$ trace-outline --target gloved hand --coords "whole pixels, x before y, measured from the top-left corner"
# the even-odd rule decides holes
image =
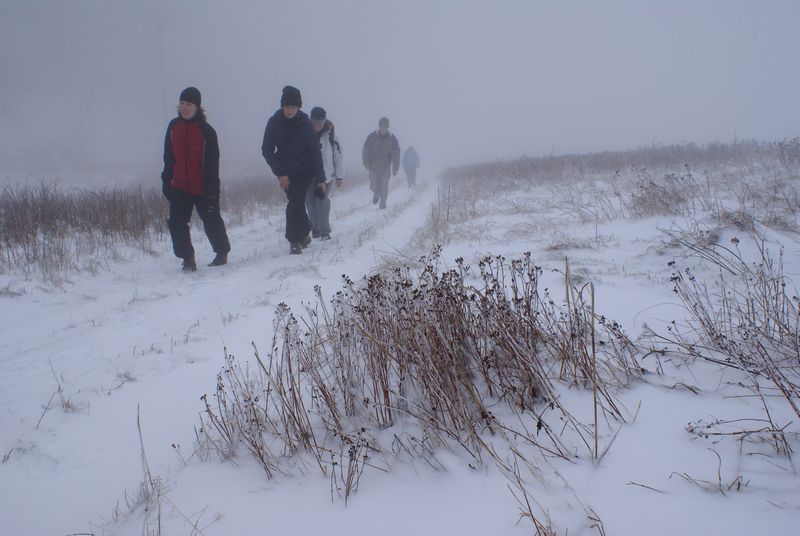
[[[319,183],[314,189],[313,194],[316,198],[321,200],[325,199],[326,195],[324,188],[324,183]]]
[[[336,178],[336,187],[339,188],[343,183],[343,178],[339,177],[340,178]]]
[[[164,196],[168,201],[171,200],[171,195],[172,189],[171,185],[167,182],[162,182],[162,192]]]

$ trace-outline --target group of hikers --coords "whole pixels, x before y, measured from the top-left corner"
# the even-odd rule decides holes
[[[342,185],[345,173],[343,151],[333,124],[322,107],[313,107],[308,115],[303,112],[301,92],[293,86],[285,86],[282,91],[280,107],[267,121],[262,144],[262,155],[287,197],[285,238],[290,242],[290,253],[299,254],[315,239],[330,240],[330,191]],[[169,204],[168,226],[175,256],[183,260],[181,271],[194,272],[197,268],[189,225],[193,210],[197,210],[215,255],[209,266],[227,265],[230,244],[220,210],[219,146],[216,132],[208,122],[201,104],[201,93],[196,87],[187,87],[179,95],[178,116],[169,121],[164,142],[164,168],[162,174],[162,191]],[[362,151],[362,163],[368,171],[373,204],[378,204],[380,209],[386,209],[389,179],[398,173],[401,161],[400,145],[394,134],[389,132],[389,119],[383,116],[378,123],[378,129],[367,136]],[[412,146],[402,154],[402,162],[409,188],[416,184],[416,171],[420,164],[419,157]]]

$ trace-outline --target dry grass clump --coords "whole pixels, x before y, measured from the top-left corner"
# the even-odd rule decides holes
[[[38,274],[55,282],[65,278],[69,272],[81,269],[97,270],[105,259],[118,257],[119,246],[132,247],[146,254],[152,254],[163,247],[155,245],[165,239],[167,232],[166,222],[168,205],[160,190],[138,187],[99,190],[59,189],[56,185],[43,183],[37,186],[6,186],[0,193],[0,272],[22,273],[27,276]],[[240,225],[258,216],[263,208],[275,206],[284,200],[285,196],[275,183],[261,178],[250,178],[223,183],[222,212],[228,226]],[[193,218],[196,225],[200,218]]]
[[[799,232],[800,228],[797,218],[800,211],[800,190],[797,179],[798,167],[794,174],[775,167],[766,178],[741,181],[736,190],[736,205],[732,207],[719,206],[713,213],[714,217],[721,222],[740,231],[754,232],[757,223],[769,228],[781,231]]]
[[[422,260],[418,273],[405,265],[357,282],[347,279],[328,307],[322,298],[299,319],[285,305],[278,310],[271,349],[265,357],[256,349],[254,368],[228,354],[214,393],[204,396],[205,410],[199,444],[229,459],[241,445],[258,460],[268,477],[316,466],[331,480],[332,494],[346,498],[355,491],[366,468],[389,469],[393,460],[421,461],[441,469],[436,453],[441,448],[464,453],[473,466],[493,462],[509,472],[509,462],[497,452],[500,444],[521,444],[547,457],[573,458],[580,450],[588,457],[597,456],[598,417],[593,423],[580,422],[562,400],[561,390],[570,386],[596,391],[594,406],[609,419],[621,422],[626,419],[613,394],[639,376],[637,350],[617,324],[594,314],[588,291],[572,287],[567,273],[566,303],[559,304],[538,286],[541,269],[527,257],[509,262],[502,258],[485,257],[475,270],[458,258],[455,268],[439,272],[438,252]]]
[[[444,181],[478,179],[491,187],[515,187],[515,181],[557,182],[575,176],[586,176],[592,174],[612,174],[622,170],[647,168],[658,169],[687,164],[695,168],[729,165],[752,164],[755,160],[780,158],[797,171],[797,148],[800,144],[796,139],[789,142],[774,143],[753,141],[738,141],[732,144],[716,143],[701,145],[690,143],[667,145],[655,145],[627,151],[610,151],[587,154],[572,154],[531,158],[525,156],[515,159],[448,168],[442,175]]]
[[[716,219],[722,228],[732,228],[739,231],[749,232],[755,229],[756,218],[753,214],[745,210],[739,209],[721,209],[716,215]]]
[[[650,147],[628,151],[527,158],[450,168],[441,174],[443,185],[448,189],[447,210],[452,213],[474,218],[502,204],[502,212],[535,213],[548,209],[560,217],[583,223],[598,224],[615,220],[663,215],[692,216],[708,214],[717,219],[722,226],[731,225],[746,230],[755,221],[776,229],[796,231],[800,228],[797,219],[800,197],[796,183],[800,166],[796,158],[800,142],[794,141],[773,143],[751,141],[700,146],[693,144]],[[523,194],[533,186],[547,190],[538,204]],[[735,206],[721,200],[732,193],[738,198]],[[518,192],[522,194],[518,199],[513,196]],[[773,177],[766,180],[753,177]],[[752,181],[765,183],[749,185]]]
[[[91,268],[104,256],[115,254],[115,246],[122,243],[129,244],[149,253],[153,242],[164,235],[164,205],[156,191],[137,188],[95,191],[72,190],[66,193],[53,185],[42,184],[37,187],[26,186],[15,188],[6,186],[0,194],[0,270],[10,272],[18,271],[28,275],[37,273],[56,278],[71,270],[79,268],[82,260]]]
[[[285,194],[279,187],[276,180],[271,180],[260,176],[224,181],[222,185],[221,211],[227,226],[236,226],[243,225],[262,215],[265,210],[273,209],[285,203]]]
[[[796,173],[800,170],[800,137],[796,137],[790,140],[785,140],[776,144],[777,152],[779,160],[786,169],[791,170]]]
[[[645,169],[636,170],[631,186],[631,191],[626,200],[627,213],[632,217],[637,218],[651,217],[659,215],[686,214],[693,212],[691,204],[693,192],[699,191],[698,185],[691,173],[678,174],[670,173],[656,179]]]
[[[775,256],[768,250],[762,237],[753,234],[753,239],[759,247],[760,259],[756,262],[747,262],[738,248],[739,239],[733,238],[731,247],[716,246],[695,247],[705,260],[715,263],[719,276],[710,280],[699,277],[689,268],[680,269],[676,266],[671,278],[674,291],[690,315],[684,327],[673,321],[666,334],[656,338],[667,344],[667,348],[691,358],[700,358],[740,371],[743,377],[740,385],[752,391],[761,403],[764,416],[752,419],[742,419],[735,423],[718,421],[691,425],[689,431],[702,437],[728,436],[751,441],[755,440],[771,444],[777,453],[789,455],[792,451],[785,430],[790,423],[779,423],[775,416],[774,404],[781,399],[789,411],[800,418],[800,327],[800,299],[796,290],[783,271],[783,249]],[[742,425],[749,422],[754,428],[732,428],[732,424]]]

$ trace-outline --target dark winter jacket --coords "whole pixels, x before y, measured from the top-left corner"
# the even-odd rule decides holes
[[[393,175],[397,173],[399,169],[400,159],[400,149],[398,140],[390,131],[383,135],[378,131],[374,131],[369,135],[365,141],[362,152],[362,158],[364,166],[369,170],[376,171],[388,170],[391,165]]]
[[[262,146],[262,154],[274,174],[278,177],[282,176],[306,178],[310,177],[313,182],[325,182],[325,175],[319,138],[313,128],[311,121],[304,112],[300,111],[291,119],[287,119],[280,108],[268,121],[265,131]]]
[[[171,187],[179,189],[193,195],[218,195],[220,190],[219,167],[219,146],[216,132],[211,125],[206,122],[201,115],[187,121],[178,116],[170,121],[166,133],[164,147],[164,168],[161,176],[165,192]]]

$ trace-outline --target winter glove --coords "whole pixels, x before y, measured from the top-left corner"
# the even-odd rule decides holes
[[[336,187],[338,188],[342,186],[343,182],[343,178],[339,177],[340,178],[336,178]]]
[[[171,200],[171,196],[172,188],[168,182],[162,182],[162,192],[165,198],[169,201]]]
[[[314,190],[313,195],[318,199],[323,200],[325,199],[326,195],[325,191],[321,188],[319,184],[314,188]]]

